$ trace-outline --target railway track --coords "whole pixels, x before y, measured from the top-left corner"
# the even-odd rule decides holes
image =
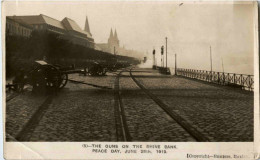
[[[139,91],[143,91],[149,97],[167,114],[175,121],[192,137],[196,140],[206,142],[204,141],[209,141],[209,139],[196,129],[177,113],[169,109],[169,107],[147,89],[139,82],[138,81],[132,73],[132,70],[130,70],[124,69],[117,74],[114,83],[114,111],[115,119],[116,133],[117,141],[123,141],[128,142],[132,141],[132,138],[129,131],[126,119],[124,105],[122,101],[121,92],[119,82],[120,76],[121,78],[123,72],[129,72],[130,76],[132,79],[141,90]],[[51,106],[54,95],[49,95],[45,100],[38,108],[21,130],[14,138],[18,141],[30,141],[31,135],[32,137],[33,132],[50,106]]]
[[[191,136],[197,141],[201,142],[205,142],[210,141],[210,140],[189,123],[177,113],[169,109],[169,106],[168,106],[156,96],[153,94],[147,89],[137,80],[136,80],[135,76],[133,76],[132,72],[132,68],[129,72],[130,72],[130,75],[133,80],[142,91],[147,95],[161,108],[174,120]]]
[[[124,70],[120,72],[119,72],[116,77],[115,79],[114,88],[114,98],[115,104],[114,102],[115,119],[116,129],[117,141],[131,141],[132,138],[131,138],[128,127],[126,121],[126,119],[124,107],[123,105],[121,96],[119,86],[119,79],[121,75],[122,72],[124,72]]]

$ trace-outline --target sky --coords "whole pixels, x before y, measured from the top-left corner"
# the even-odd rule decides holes
[[[86,16],[88,17],[91,32],[96,43],[106,43],[110,33],[110,29],[116,30],[120,41],[120,46],[124,46],[128,49],[132,49],[140,51],[147,52],[147,57],[152,60],[152,50],[155,49],[156,53],[157,64],[160,65],[160,47],[165,44],[165,37],[167,37],[168,43],[168,66],[173,67],[175,63],[174,55],[177,54],[177,67],[182,68],[190,68],[195,69],[210,70],[210,45],[212,56],[212,65],[214,71],[223,71],[222,62],[223,60],[224,71],[235,73],[253,74],[254,46],[254,6],[252,2],[236,3],[237,4],[220,2],[217,3],[185,2],[183,4],[175,2],[149,1],[136,2],[124,1],[113,1],[109,2],[105,1],[55,2],[39,2],[28,2],[8,1],[4,3],[4,11],[5,15],[36,15],[43,14],[61,21],[65,16],[73,19],[82,29],[84,28]]]

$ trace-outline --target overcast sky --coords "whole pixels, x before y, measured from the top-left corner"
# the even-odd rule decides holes
[[[96,43],[107,42],[111,28],[116,29],[120,42],[120,46],[125,45],[126,48],[148,52],[148,57],[152,56],[152,49],[156,48],[157,59],[159,65],[160,53],[160,47],[165,44],[165,37],[168,36],[168,62],[169,66],[174,66],[174,54],[176,53],[178,57],[178,67],[210,70],[210,64],[209,47],[212,46],[213,70],[222,71],[221,58],[223,59],[225,72],[231,72],[253,74],[254,31],[254,12],[252,3],[242,4],[209,3],[189,2],[185,2],[182,4],[174,2],[122,2],[118,1],[110,2],[48,2],[5,2],[6,7],[5,10],[6,15],[33,15],[44,14],[61,21],[64,17],[68,17],[76,21],[83,30],[86,16],[88,16],[91,32]]]

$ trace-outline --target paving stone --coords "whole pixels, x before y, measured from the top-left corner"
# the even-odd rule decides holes
[[[253,110],[254,106],[253,93],[216,85],[207,84],[207,83],[170,75],[168,78],[163,78],[159,77],[147,78],[137,78],[143,85],[170,107],[174,111],[178,110],[179,115],[188,119],[194,127],[197,127],[203,130],[203,132],[207,133],[209,137],[213,137],[211,141],[253,141]],[[246,130],[248,136],[245,136],[244,130]],[[136,72],[135,75],[141,74],[140,72]],[[150,73],[151,76],[156,74]]]

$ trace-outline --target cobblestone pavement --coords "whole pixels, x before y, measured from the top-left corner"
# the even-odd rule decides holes
[[[173,110],[195,127],[212,141],[253,141],[253,94],[249,92],[211,84],[179,77],[162,75],[151,69],[135,69],[133,73],[138,81],[144,85],[147,89],[163,101],[169,108]],[[66,87],[55,95],[50,105],[26,141],[116,141],[115,110],[114,93],[114,89],[102,89],[87,85],[68,82]],[[120,85],[120,92],[125,112],[126,120],[132,141],[195,141],[192,137],[136,85],[126,70],[119,79]],[[6,132],[7,140],[14,141],[16,137],[39,107],[46,99],[47,96],[35,96],[29,91],[19,95],[7,102],[6,111]],[[76,74],[70,75],[69,79],[90,83],[99,86],[114,88],[116,73],[108,73],[108,76],[100,77],[83,76]]]
[[[125,111],[126,119],[130,134],[133,141],[194,141],[194,139],[178,124],[169,116],[151,99],[143,92],[141,90],[135,83],[130,76],[128,72],[123,72],[120,79],[120,83],[121,95]]]
[[[173,110],[178,112],[183,117],[188,120],[190,124],[197,128],[212,141],[253,141],[253,93],[239,90],[228,87],[220,86],[213,84],[208,84],[204,82],[173,76],[166,76],[162,79],[157,72],[147,72],[148,70],[138,69],[145,71],[148,78],[142,77],[136,79],[159,98]],[[137,76],[141,76],[141,72],[134,72],[133,74]]]
[[[115,126],[113,96],[113,89],[102,89],[82,84],[76,84],[68,82],[67,86],[56,95],[48,109],[31,135],[31,137],[26,141],[116,141]],[[38,99],[32,98],[32,100],[35,104],[31,105],[29,98],[20,96],[21,98],[16,98],[7,104],[7,111],[8,133],[12,133],[13,136],[17,131],[17,127],[19,129],[26,124],[25,120],[21,121],[21,117],[16,117],[22,115],[27,121],[30,117],[27,114],[33,114],[35,109],[43,102]],[[113,87],[114,78],[113,74],[103,77],[78,76],[78,74],[69,75],[69,79],[74,79],[102,86]],[[22,109],[21,106],[25,106]],[[13,109],[15,106],[16,110]]]
[[[7,141],[13,141],[17,140],[15,138],[21,131],[23,127],[28,121],[36,111],[41,104],[43,103],[46,98],[46,96],[36,96],[34,95],[30,92],[25,92],[21,94],[20,94],[6,103],[6,135]],[[6,97],[10,96],[9,92]]]
[[[38,126],[35,130],[33,135],[30,140],[33,141],[115,141],[115,125],[113,105],[113,90],[105,90],[82,84],[77,84],[69,83],[64,90],[55,97],[51,107],[50,107]],[[112,85],[114,78],[113,76],[99,77],[93,77],[87,76],[87,77],[75,75],[70,75],[69,79],[75,79],[77,80],[104,86],[112,87]]]

